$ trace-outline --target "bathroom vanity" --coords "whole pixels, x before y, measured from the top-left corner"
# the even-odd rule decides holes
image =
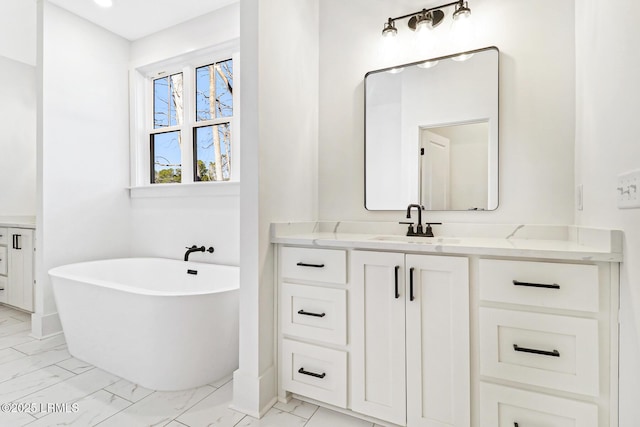
[[[621,232],[565,226],[450,225],[434,226],[435,238],[403,236],[404,227],[390,223],[292,223],[272,225],[272,242],[276,244],[279,380],[279,400],[288,400],[291,395],[385,425],[415,426],[513,426],[544,425],[595,427],[617,427],[619,266],[622,259]]]
[[[34,234],[35,225],[33,220],[19,218],[0,218],[0,303],[9,305],[26,311],[33,312],[34,276]]]

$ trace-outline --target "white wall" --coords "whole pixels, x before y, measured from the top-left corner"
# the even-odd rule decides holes
[[[495,45],[500,49],[500,206],[496,212],[429,213],[429,220],[444,222],[544,223],[572,223],[575,94],[574,85],[574,13],[572,0],[474,0],[470,5],[476,33],[460,38],[451,29],[450,16],[432,32],[433,40],[417,46],[415,34],[406,27],[406,20],[399,23],[395,49],[384,49],[381,33],[385,19],[420,10],[437,2],[378,0],[322,0],[320,4],[320,110],[319,159],[319,218],[326,220],[402,220],[400,212],[367,212],[364,207],[364,141],[364,108],[363,79],[368,71],[472,49]]]
[[[184,254],[186,246],[197,245],[213,246],[215,250],[214,254],[194,254],[189,258],[197,261],[236,265],[240,264],[240,205],[239,194],[228,196],[215,196],[143,198],[131,199],[131,250],[133,256],[155,256],[180,259]],[[195,19],[135,41],[131,43],[131,68],[138,68],[190,52],[227,42],[236,39],[240,36],[239,4],[236,3]]]
[[[37,19],[36,6],[36,0],[0,0],[0,55],[20,62],[34,66],[36,65],[36,38],[37,34],[36,23]]]
[[[576,60],[577,87],[576,148],[576,184],[584,185],[584,210],[576,214],[577,224],[624,230],[624,262],[621,267],[620,382],[620,427],[630,427],[638,425],[640,410],[638,403],[638,385],[640,381],[640,261],[640,210],[619,210],[616,206],[616,179],[618,174],[640,168],[640,123],[637,118],[640,107],[640,84],[637,77],[640,66],[640,51],[637,46],[640,34],[637,22],[640,17],[640,4],[633,0],[623,0],[616,3],[617,13],[601,13],[612,5],[606,0],[576,0]]]
[[[0,161],[0,215],[20,215],[35,216],[36,210],[36,70],[34,66],[0,56],[0,114],[2,121],[2,130],[0,134]]]
[[[38,124],[38,194],[37,231],[36,314],[34,318],[34,334],[39,335],[56,332],[56,310],[47,271],[54,266],[86,260],[128,256],[131,230],[128,193],[126,188],[129,182],[128,106],[128,84],[129,42],[43,0],[38,6],[42,24],[39,35],[39,78],[41,87]]]
[[[241,258],[240,321],[240,367],[234,376],[234,407],[255,416],[269,407],[275,397],[274,345],[273,252],[269,240],[269,223],[276,221],[297,221],[314,220],[317,216],[318,61],[318,0],[275,0],[268,2],[248,0],[241,2],[242,100],[243,109],[242,124]]]

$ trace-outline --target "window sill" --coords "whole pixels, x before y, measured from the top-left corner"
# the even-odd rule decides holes
[[[129,187],[131,199],[140,198],[160,198],[183,197],[228,197],[239,196],[240,192],[240,182],[224,182],[212,183],[170,184],[160,184]]]

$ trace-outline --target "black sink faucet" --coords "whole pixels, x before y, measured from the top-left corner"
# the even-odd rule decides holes
[[[407,235],[408,236],[434,237],[433,232],[431,225],[441,225],[441,223],[425,223],[427,226],[423,233],[422,217],[421,212],[423,208],[417,204],[410,204],[407,208],[406,218],[411,220],[411,209],[415,207],[418,209],[418,223],[414,232],[413,227],[413,222],[401,222],[401,224],[409,224]]]
[[[210,246],[207,250],[204,245],[199,247],[195,245],[190,246],[192,247],[186,247],[187,251],[185,253],[184,257],[184,261],[188,261],[189,255],[194,252],[206,252],[213,253],[215,248],[211,247]]]
[[[415,235],[422,235],[423,233],[422,220],[421,214],[422,208],[419,204],[409,204],[407,208],[406,218],[411,220],[411,209],[415,207],[416,209],[417,207],[418,215],[418,223],[416,227]]]

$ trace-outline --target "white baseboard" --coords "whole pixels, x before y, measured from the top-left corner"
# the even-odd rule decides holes
[[[38,339],[42,339],[57,335],[62,333],[62,328],[58,313],[53,313],[45,315],[41,315],[37,313],[33,313],[31,318],[32,326],[31,336]]]
[[[277,400],[275,378],[275,367],[271,366],[259,377],[244,374],[240,369],[234,372],[233,381],[233,401],[230,407],[235,410],[246,414],[255,418],[260,418],[275,404]]]

